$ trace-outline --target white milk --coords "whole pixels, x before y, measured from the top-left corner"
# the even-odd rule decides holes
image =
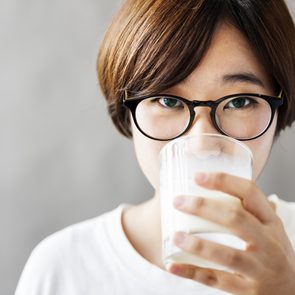
[[[218,191],[207,190],[199,186],[194,182],[193,178],[196,172],[223,172],[245,178],[251,179],[252,168],[251,161],[243,159],[239,160],[235,159],[234,161],[228,156],[220,154],[216,156],[212,155],[207,157],[202,156],[198,158],[194,155],[185,155],[185,159],[182,158],[179,165],[179,160],[162,161],[161,170],[161,210],[163,249],[163,260],[165,264],[172,262],[185,263],[193,264],[198,266],[218,269],[230,271],[224,267],[185,252],[175,246],[172,241],[173,236],[176,231],[181,231],[189,233],[205,239],[239,249],[245,249],[245,242],[232,234],[227,228],[196,216],[184,213],[178,210],[173,208],[173,198],[179,195],[188,195],[196,197],[200,196],[213,199],[217,199],[226,202],[233,202],[241,204],[240,200],[237,198]]]

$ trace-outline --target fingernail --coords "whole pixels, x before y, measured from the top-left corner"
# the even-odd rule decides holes
[[[174,235],[174,236],[173,240],[175,244],[179,246],[183,245],[183,244],[185,240],[185,234],[181,232],[176,232]]]
[[[209,176],[207,173],[197,173],[195,177],[195,180],[199,183],[204,183],[208,180]]]
[[[173,205],[177,208],[181,208],[184,203],[185,200],[183,196],[178,196],[176,197],[175,197],[173,201]]]

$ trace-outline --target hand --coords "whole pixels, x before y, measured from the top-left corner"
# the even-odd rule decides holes
[[[178,247],[190,253],[232,269],[234,273],[203,268],[182,264],[170,264],[168,270],[176,275],[195,280],[206,285],[237,295],[290,295],[295,294],[295,253],[284,229],[282,223],[265,196],[257,187],[255,182],[223,173],[198,174],[195,181],[205,188],[224,192],[240,199],[242,205],[238,204],[199,197],[180,196],[175,199],[174,206],[181,211],[198,216],[227,227],[232,233],[244,240],[247,244],[246,250],[242,251],[195,237],[191,235],[179,232],[175,234],[174,242]]]

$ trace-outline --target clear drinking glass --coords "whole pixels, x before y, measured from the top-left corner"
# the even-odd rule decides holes
[[[172,262],[180,263],[184,263],[221,270],[232,271],[222,266],[184,252],[173,244],[172,240],[173,236],[176,231],[181,231],[195,235],[203,239],[209,240],[235,248],[245,250],[246,243],[242,240],[234,235],[225,227],[193,215],[184,213],[178,210],[173,207],[173,199],[179,195],[189,195],[197,198],[198,196],[220,200],[224,202],[236,202],[242,205],[239,199],[219,191],[205,189],[197,185],[194,181],[194,175],[198,172],[223,172],[248,179],[252,179],[252,154],[250,150],[247,146],[236,140],[229,137],[217,134],[199,134],[201,135],[182,137],[174,140],[164,146],[160,154],[160,164],[161,162],[160,177],[161,212],[162,234],[162,258],[165,265]]]

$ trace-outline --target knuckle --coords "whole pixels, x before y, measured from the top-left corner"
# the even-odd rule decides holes
[[[211,270],[203,270],[201,271],[196,271],[195,274],[194,279],[206,285],[211,286],[216,286],[218,282],[218,280],[216,274]]]
[[[229,252],[231,253],[227,255],[227,265],[230,267],[234,267],[241,264],[243,262],[243,258],[241,254],[239,252],[233,251],[234,252]]]
[[[236,224],[240,224],[244,221],[245,217],[244,213],[241,209],[240,206],[236,206],[232,208],[231,208],[228,213],[227,224],[228,225]]]
[[[214,187],[218,188],[222,188],[226,180],[226,174],[222,172],[218,173],[217,173],[213,176],[212,180],[212,184],[214,185]]]
[[[195,197],[197,198],[193,198],[191,202],[192,202],[191,207],[191,208],[193,212],[197,212],[204,207],[205,203],[205,199],[201,197]]]
[[[204,250],[204,243],[203,241],[198,239],[194,239],[191,244],[190,247],[190,248],[193,253],[197,253],[199,254],[203,252]]]

